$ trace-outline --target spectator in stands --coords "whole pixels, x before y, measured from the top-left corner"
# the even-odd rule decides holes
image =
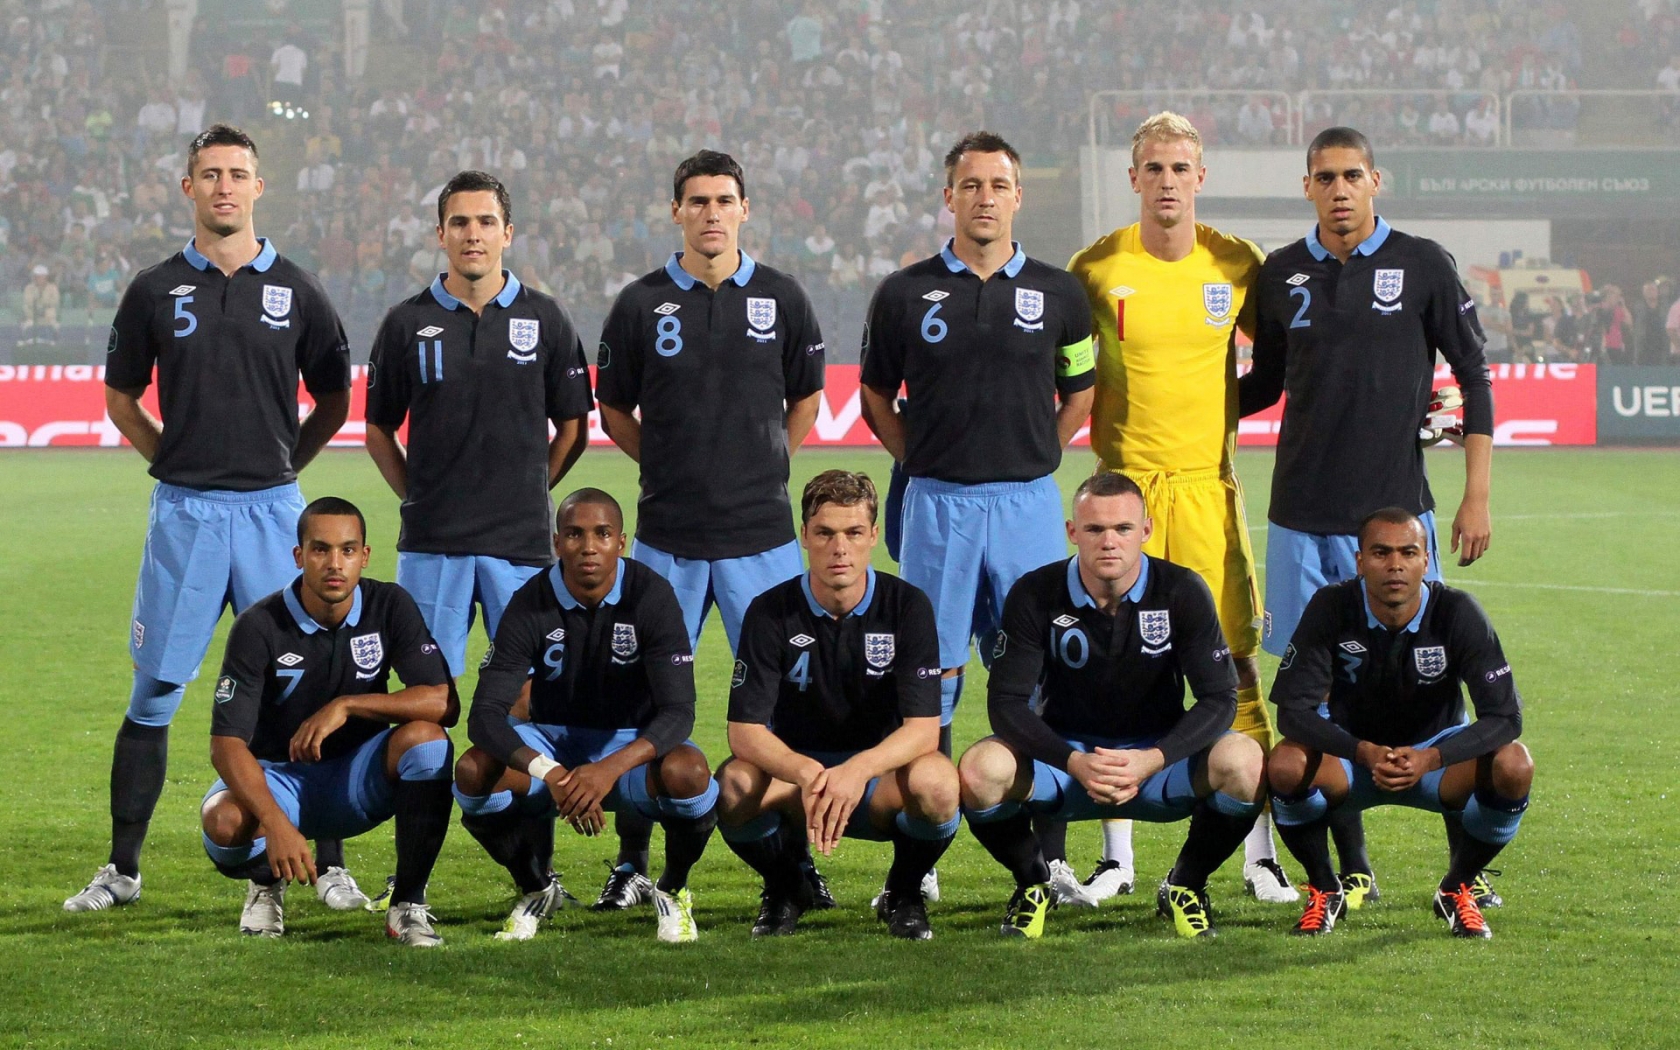
[[[60,290],[46,265],[37,263],[32,267],[30,280],[23,291],[20,346],[39,343],[57,344],[59,331]]]
[[[300,105],[304,97],[304,79],[309,62],[308,55],[298,41],[301,35],[301,28],[294,25],[288,27],[287,35],[277,42],[270,59],[270,71],[271,83],[270,100],[279,102],[285,105]]]
[[[1491,146],[1497,143],[1500,123],[1496,96],[1484,93],[1478,105],[1469,111],[1464,117],[1465,135],[1464,140],[1467,145],[1478,146]]]
[[[1649,280],[1642,285],[1640,299],[1633,306],[1632,313],[1633,349],[1636,363],[1642,365],[1654,365],[1666,362],[1669,352],[1669,339],[1665,331],[1667,311],[1662,296],[1662,287],[1658,280]]]
[[[1430,144],[1438,146],[1452,146],[1458,144],[1461,133],[1460,121],[1449,105],[1446,94],[1436,95],[1434,107],[1428,118],[1427,131]]]

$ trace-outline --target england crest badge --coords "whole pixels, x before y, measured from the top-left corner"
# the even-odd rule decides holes
[[[264,311],[267,315],[276,319],[284,318],[290,313],[293,299],[293,290],[289,287],[264,284],[261,304]]]
[[[516,319],[509,320],[508,335],[511,348],[507,357],[521,363],[528,363],[535,360],[536,356],[534,352],[539,340],[540,322],[533,319]]]
[[[1025,288],[1015,290],[1015,310],[1019,319],[1026,322],[1037,322],[1042,318],[1044,310],[1044,294],[1040,291]]]
[[[633,624],[621,623],[614,623],[611,644],[612,653],[617,658],[628,660],[633,658],[637,655],[639,647],[636,631]]]
[[[1159,648],[1169,640],[1171,634],[1170,615],[1169,610],[1139,610],[1139,630],[1145,646],[1149,648]]]
[[[1233,302],[1233,286],[1229,283],[1204,283],[1202,287],[1204,307],[1209,323],[1222,323],[1230,314]]]
[[[1374,273],[1373,287],[1375,296],[1378,301],[1385,304],[1394,303],[1402,295],[1404,274],[1404,269],[1377,269]]]
[[[762,297],[748,297],[746,301],[747,318],[752,328],[762,332],[768,331],[774,327],[777,316],[777,302],[774,298]]]
[[[885,670],[892,665],[895,653],[895,636],[891,633],[865,633],[863,638],[865,659],[869,666],[878,670]]]
[[[381,637],[377,632],[351,637],[350,644],[352,658],[357,667],[365,671],[375,671],[382,663],[384,654]]]
[[[1413,652],[1415,665],[1420,678],[1427,681],[1432,681],[1441,677],[1447,670],[1447,657],[1443,646],[1416,647]]]

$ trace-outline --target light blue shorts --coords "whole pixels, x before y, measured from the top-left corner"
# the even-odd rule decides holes
[[[527,746],[569,769],[585,763],[593,763],[627,746],[641,734],[638,728],[612,730],[523,722],[513,727]],[[624,772],[601,804],[602,811],[619,812],[630,809],[653,821],[673,816],[694,818],[709,811],[715,803],[718,789],[715,780],[709,781],[706,791],[693,799],[655,799],[647,789],[648,765],[644,763]],[[544,781],[532,779],[527,798],[545,803],[547,814],[556,812],[555,803]],[[526,810],[540,816],[542,811]]]
[[[1032,794],[1024,805],[1030,812],[1067,822],[1106,819],[1129,819],[1165,823],[1188,819],[1198,801],[1194,787],[1194,774],[1207,757],[1204,750],[1173,763],[1143,781],[1134,799],[1117,806],[1097,803],[1070,773],[1040,761],[1034,761]],[[1153,738],[1128,741],[1093,738],[1068,738],[1068,743],[1077,751],[1088,753],[1098,747],[1117,749],[1136,749],[1153,747],[1157,741]]]
[[[1030,481],[965,485],[919,477],[911,478],[904,496],[900,566],[902,579],[926,592],[935,609],[941,666],[949,670],[967,665],[970,637],[980,637],[982,659],[989,659],[991,647],[987,639],[1001,623],[1003,604],[1012,585],[1027,572],[1067,556],[1065,521],[1060,491],[1052,475]]]
[[[440,646],[453,676],[459,677],[464,673],[466,642],[475,619],[476,605],[483,607],[486,635],[492,640],[511,596],[528,579],[544,570],[539,566],[518,565],[499,558],[469,555],[462,556],[399,551],[397,562],[397,582],[414,598],[431,633]]]
[[[1357,536],[1351,535],[1325,535],[1295,531],[1269,522],[1267,539],[1264,622],[1261,645],[1266,652],[1281,657],[1292,637],[1308,602],[1320,588],[1356,577]],[[1425,580],[1441,580],[1435,513],[1431,511],[1420,515],[1428,541],[1429,564]]]
[[[223,610],[231,604],[236,613],[290,583],[298,572],[293,558],[297,523],[305,504],[296,483],[250,492],[196,490],[159,482],[152,492],[148,526],[133,606],[130,642],[131,657],[137,671],[168,684],[183,684],[196,678]]]
[[[1385,791],[1376,786],[1371,771],[1363,766],[1345,758],[1340,760],[1350,790],[1345,805],[1361,811],[1383,805],[1399,805],[1439,813],[1445,810],[1439,795],[1439,786],[1447,767],[1429,772],[1410,788],[1400,792]],[[1415,748],[1433,747],[1439,742],[1465,730],[1465,725],[1450,727],[1419,743],[1411,745]]]
[[[638,539],[634,542],[631,557],[657,572],[672,585],[679,600],[692,649],[698,647],[702,627],[713,604],[717,605],[724,625],[731,653],[737,649],[741,623],[748,606],[755,597],[774,586],[799,575],[804,571],[800,545],[794,541],[758,554],[738,558],[711,560],[680,558],[661,551]]]

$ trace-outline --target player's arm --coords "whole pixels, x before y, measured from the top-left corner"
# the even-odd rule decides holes
[[[1020,754],[1074,774],[1079,753],[1033,710],[1031,701],[1045,675],[1044,625],[1050,618],[1028,592],[1024,578],[1011,589],[1005,604],[1003,625],[994,648],[993,663],[988,681],[987,708],[991,731]]]
[[[1464,494],[1452,525],[1451,550],[1459,553],[1459,564],[1466,567],[1486,552],[1491,538],[1491,461],[1494,408],[1489,371],[1483,350],[1485,339],[1477,316],[1474,300],[1459,280],[1452,255],[1436,247],[1439,257],[1434,264],[1438,285],[1433,289],[1424,318],[1428,342],[1447,360],[1464,399],[1463,416],[1466,476]]]
[[[1283,320],[1267,305],[1265,273],[1263,269],[1250,294],[1250,299],[1256,303],[1252,335],[1253,345],[1250,371],[1238,378],[1239,415],[1248,416],[1264,410],[1277,403],[1284,393],[1287,357],[1287,332]]]
[[[1096,377],[1093,330],[1089,302],[1081,285],[1071,274],[1066,274],[1064,297],[1069,304],[1055,359],[1055,380],[1059,401],[1056,424],[1060,447],[1066,447],[1089,420],[1094,401]]]
[[[251,612],[237,618],[229,633],[211,715],[211,763],[242,810],[257,819],[261,833],[266,836],[271,869],[279,877],[312,883],[316,868],[307,842],[274,800],[262,768],[248,746],[258,726],[268,679],[267,670],[272,654]]]
[[[162,439],[162,424],[140,401],[146,387],[122,389],[106,386],[105,393],[107,414],[116,428],[148,463],[154,460]]]
[[[790,457],[803,444],[818,418],[826,372],[826,348],[814,311],[803,290],[795,286],[786,297],[784,307],[788,312],[788,333],[783,343],[784,398],[786,404],[785,423],[787,446]]]
[[[895,282],[890,278],[878,286],[870,304],[861,351],[860,386],[862,416],[866,424],[895,461],[902,463],[906,453],[906,434],[903,417],[895,410],[898,391],[903,384],[904,354],[903,336],[898,330],[897,312],[889,306]]]
[[[727,708],[727,739],[732,755],[768,773],[772,778],[809,790],[826,769],[814,759],[794,752],[770,728],[782,686],[782,637],[776,620],[761,596],[750,603],[742,622]]]
[[[308,465],[342,427],[348,418],[351,391],[345,389],[317,394],[314,407],[300,424],[299,435],[293,457],[293,469],[298,472]]]
[[[1318,752],[1370,764],[1360,759],[1360,746],[1372,747],[1318,713],[1318,707],[1330,696],[1335,648],[1336,592],[1326,588],[1319,591],[1310,601],[1284,654],[1274,681],[1271,698],[1278,708],[1278,727],[1283,736]]]
[[[788,450],[790,455],[798,450],[814,426],[819,413],[822,394],[820,389],[796,401],[787,402],[785,414],[785,425]]]
[[[398,431],[408,414],[411,393],[406,370],[402,366],[405,329],[394,309],[387,313],[376,336],[370,356],[366,402],[366,448],[382,477],[399,499],[407,499],[407,462],[406,449],[398,437]]]
[[[556,432],[548,447],[548,469],[549,487],[553,488],[571,469],[588,445],[589,435],[587,416],[594,406],[582,343],[567,313],[555,303],[557,316],[548,327],[556,339],[555,349],[547,357],[545,366],[546,414],[555,426]]]
[[[603,401],[599,407],[603,429],[611,440],[630,458],[637,463],[641,462],[641,422],[633,413],[633,408],[621,408],[610,405]]]
[[[537,667],[538,645],[542,640],[535,630],[536,612],[528,591],[515,594],[497,630],[488,664],[481,668],[467,722],[469,739],[472,744],[505,766],[545,780],[545,772],[551,768],[538,752],[528,746],[508,722],[508,716],[531,679],[532,669]]]
[[[1172,622],[1189,626],[1184,637],[1173,638],[1174,652],[1195,701],[1153,750],[1160,755],[1160,765],[1148,771],[1147,775],[1213,745],[1232,726],[1237,710],[1237,677],[1229,647],[1220,628],[1216,606],[1209,587],[1197,576],[1188,581],[1194,585],[1178,594],[1172,613]]]
[[[303,339],[298,349],[298,362],[305,388],[315,400],[315,406],[302,422],[292,459],[293,469],[300,472],[342,427],[348,418],[351,378],[348,340],[341,320],[322,289],[311,280],[300,297],[305,309]]]
[[[406,499],[407,479],[406,450],[397,435],[397,427],[378,424],[369,421],[366,432],[366,448],[381,475],[394,493],[401,499]]]
[[[1474,723],[1431,748],[1420,749],[1419,774],[1492,753],[1520,736],[1522,725],[1521,700],[1499,639],[1481,606],[1471,596],[1461,593],[1441,592],[1442,597],[1453,602],[1449,644],[1452,660],[1461,667],[1460,676],[1477,714]]]
[[[113,424],[148,463],[154,460],[161,442],[163,423],[139,402],[151,382],[156,356],[151,334],[152,307],[143,282],[134,282],[125,292],[112,323],[106,358],[106,411]]]
[[[597,392],[602,425],[609,438],[635,462],[641,463],[641,423],[633,414],[640,400],[641,386],[641,358],[645,336],[634,315],[634,308],[629,301],[631,288],[626,288],[615,301],[603,328],[597,359]]]
[[[575,418],[554,420],[556,431],[548,446],[548,466],[549,488],[555,487],[576,462],[587,447],[589,436],[586,418]]]

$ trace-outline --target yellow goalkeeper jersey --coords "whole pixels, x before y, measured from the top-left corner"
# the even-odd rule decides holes
[[[1197,223],[1195,248],[1187,258],[1169,263],[1145,251],[1137,223],[1110,233],[1074,256],[1068,267],[1088,292],[1099,348],[1090,444],[1101,460],[1112,469],[1136,471],[1184,471],[1229,466],[1234,455],[1237,427],[1234,329],[1252,332],[1253,306],[1248,295],[1264,257],[1254,243]]]

